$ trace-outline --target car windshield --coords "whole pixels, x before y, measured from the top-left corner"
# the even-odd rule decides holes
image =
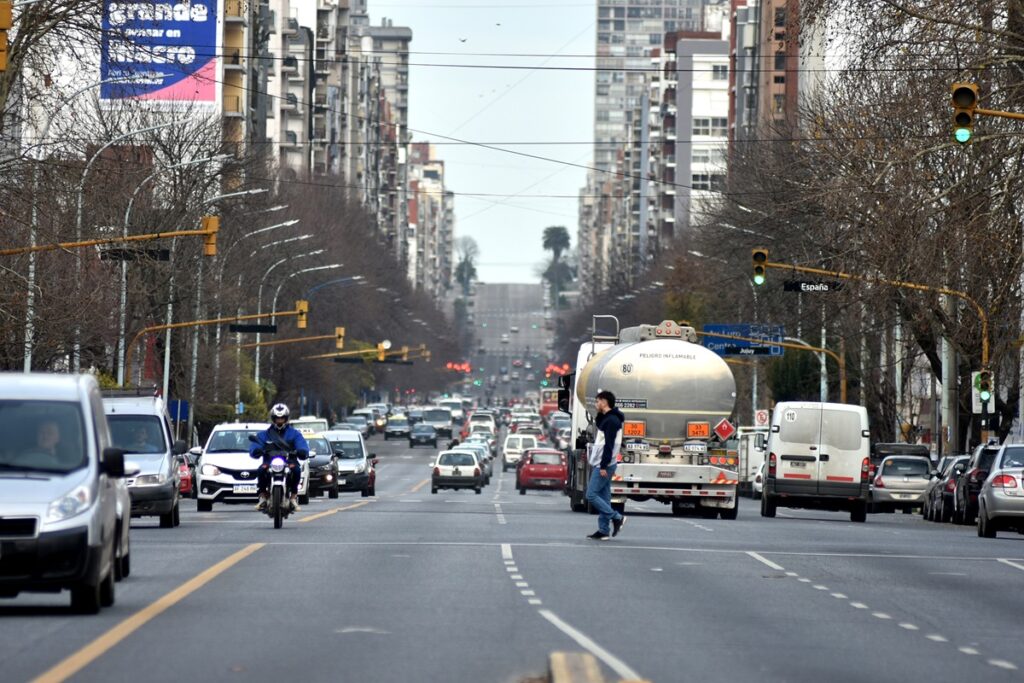
[[[350,424],[354,424],[362,426],[368,424],[368,419],[363,415],[353,415],[347,418]]]
[[[408,420],[404,417],[393,417],[388,420],[389,426],[407,426]]]
[[[257,430],[227,430],[217,431],[212,434],[205,450],[205,453],[238,452],[243,451],[248,452],[250,443],[248,439],[249,435],[255,435],[261,433],[262,429]]]
[[[431,421],[450,421],[451,417],[451,412],[447,410],[426,410],[424,413],[424,419]]]
[[[0,470],[17,470],[67,473],[86,466],[87,455],[83,421],[79,404],[72,402],[25,400],[0,400],[0,418],[4,424],[18,427],[9,431],[0,450]]]
[[[536,447],[537,443],[536,439],[531,436],[527,437],[521,437],[521,445],[523,449],[531,448]]]
[[[340,450],[345,452],[339,459],[346,460],[357,460],[362,459],[363,455],[362,445],[359,441],[345,440],[331,440],[331,448],[336,451]]]
[[[882,475],[911,477],[930,477],[930,463],[922,458],[907,458],[905,459],[893,459],[885,461],[882,470]]]
[[[300,419],[292,422],[292,426],[298,429],[306,431],[319,432],[327,431],[328,427],[328,423],[327,420],[319,419]]]
[[[506,449],[518,449],[520,446],[520,437],[510,437],[506,439],[505,446]]]
[[[331,446],[327,439],[322,437],[307,437],[307,441],[309,448],[310,456],[329,456],[332,451]]]
[[[439,465],[446,466],[472,466],[476,465],[474,456],[469,453],[446,453],[441,455],[439,461]]]
[[[413,427],[412,432],[418,434],[433,434],[436,430],[430,425],[418,424]]]
[[[538,465],[561,465],[561,456],[557,454],[539,453],[531,456],[532,463]]]
[[[113,446],[122,449],[127,453],[136,454],[151,454],[164,453],[168,450],[164,433],[159,417],[150,415],[136,415],[119,414],[107,416]]]
[[[1007,447],[1004,452],[1000,467],[1004,469],[1009,468],[1019,468],[1024,467],[1024,447]]]

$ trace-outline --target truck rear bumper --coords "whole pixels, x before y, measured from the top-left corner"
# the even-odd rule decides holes
[[[612,485],[611,490],[612,496],[632,496],[653,497],[657,496],[672,497],[717,498],[732,498],[736,496],[737,490],[735,486],[720,487],[716,486],[704,488],[661,488],[655,485],[640,483],[634,486]]]

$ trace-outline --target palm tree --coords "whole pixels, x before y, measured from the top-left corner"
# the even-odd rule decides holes
[[[558,263],[563,252],[569,249],[570,245],[570,238],[567,229],[563,226],[552,226],[545,228],[543,234],[543,248],[552,252],[552,263]]]

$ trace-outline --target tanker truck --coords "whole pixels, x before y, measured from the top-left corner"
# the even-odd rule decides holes
[[[620,330],[615,316],[594,316],[591,340],[580,347],[574,372],[561,377],[560,409],[571,413],[574,444],[569,453],[569,477],[566,488],[572,511],[587,511],[586,491],[591,472],[587,456],[595,438],[596,396],[600,390],[612,391],[625,418],[619,463],[611,484],[612,505],[621,512],[627,500],[640,501],[654,500],[671,505],[673,514],[682,515],[692,511],[709,518],[720,515],[724,520],[737,518],[738,463],[734,452],[727,452],[713,428],[732,415],[737,395],[732,371],[720,356],[700,345],[694,329],[669,320],[657,325],[647,324]],[[614,322],[615,334],[598,334],[598,322]]]

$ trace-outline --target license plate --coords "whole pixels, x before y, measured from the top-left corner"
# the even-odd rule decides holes
[[[806,467],[806,463],[801,461],[791,461],[790,464],[793,468],[804,468]]]
[[[338,482],[339,485],[345,485],[346,483],[346,479],[339,479]]]
[[[241,485],[233,485],[233,493],[238,494],[253,494],[257,493],[258,487],[254,484],[245,484]]]
[[[647,450],[647,445],[643,443],[625,443],[625,450],[630,451],[643,451]]]

